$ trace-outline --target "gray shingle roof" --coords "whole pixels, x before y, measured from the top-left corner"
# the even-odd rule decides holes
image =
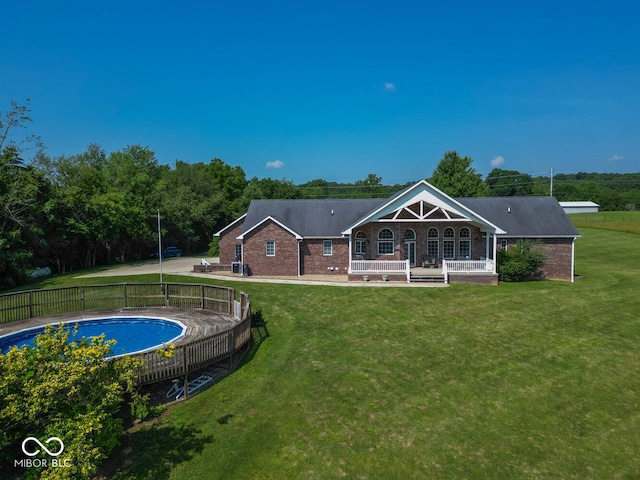
[[[272,217],[303,237],[339,237],[344,229],[388,201],[388,199],[379,199],[293,200],[252,200],[243,225],[243,234],[251,229],[268,217]]]
[[[250,230],[270,216],[302,237],[339,237],[344,230],[388,202],[388,198],[382,199],[259,200],[252,201],[243,224],[243,234]],[[457,198],[456,200],[488,221],[506,231],[506,236],[515,237],[575,237],[580,235],[558,202],[554,197],[483,197],[481,198]]]
[[[480,198],[457,198],[458,201],[507,232],[506,236],[523,237],[573,237],[581,236],[558,202],[554,197],[482,197]]]

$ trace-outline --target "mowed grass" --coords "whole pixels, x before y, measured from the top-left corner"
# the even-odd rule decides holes
[[[640,474],[640,260],[638,233],[581,228],[582,238],[576,241],[576,272],[584,278],[574,283],[542,282],[488,286],[453,285],[448,288],[373,288],[235,283],[227,283],[250,294],[253,311],[260,310],[267,326],[254,334],[259,343],[240,370],[190,400],[176,404],[155,421],[137,426],[125,438],[126,453],[120,451],[112,458],[109,479],[314,479],[345,478],[362,479],[485,478],[489,479],[548,478],[639,478]],[[102,282],[140,281],[137,277],[98,280]],[[193,278],[167,276],[167,280],[193,282]],[[66,279],[51,279],[48,286],[57,286]]]
[[[577,228],[595,228],[600,229],[626,232],[640,234],[640,211],[627,211],[623,212],[602,212],[583,214],[572,214],[569,216]]]

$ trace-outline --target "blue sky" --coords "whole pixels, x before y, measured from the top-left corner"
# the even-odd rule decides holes
[[[31,99],[32,132],[41,136],[50,156],[81,154],[91,142],[111,152],[135,143],[150,147],[160,163],[207,162],[214,157],[243,168],[248,177],[285,178],[299,184],[316,178],[349,183],[375,172],[388,185],[429,177],[446,150],[473,157],[473,166],[485,176],[494,166],[534,174],[549,172],[640,172],[640,3],[628,1],[538,2],[274,1],[193,1],[180,3],[161,1],[60,2],[0,0],[0,30],[4,34],[0,56],[0,110],[6,110],[11,100]]]

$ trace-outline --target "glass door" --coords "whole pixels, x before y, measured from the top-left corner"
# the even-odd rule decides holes
[[[416,242],[414,241],[408,241],[410,242],[405,242],[405,259],[408,259],[411,267],[415,267],[416,265]]]

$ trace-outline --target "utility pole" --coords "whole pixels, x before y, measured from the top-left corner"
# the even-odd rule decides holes
[[[551,167],[550,172],[550,196],[553,196],[553,167]]]

